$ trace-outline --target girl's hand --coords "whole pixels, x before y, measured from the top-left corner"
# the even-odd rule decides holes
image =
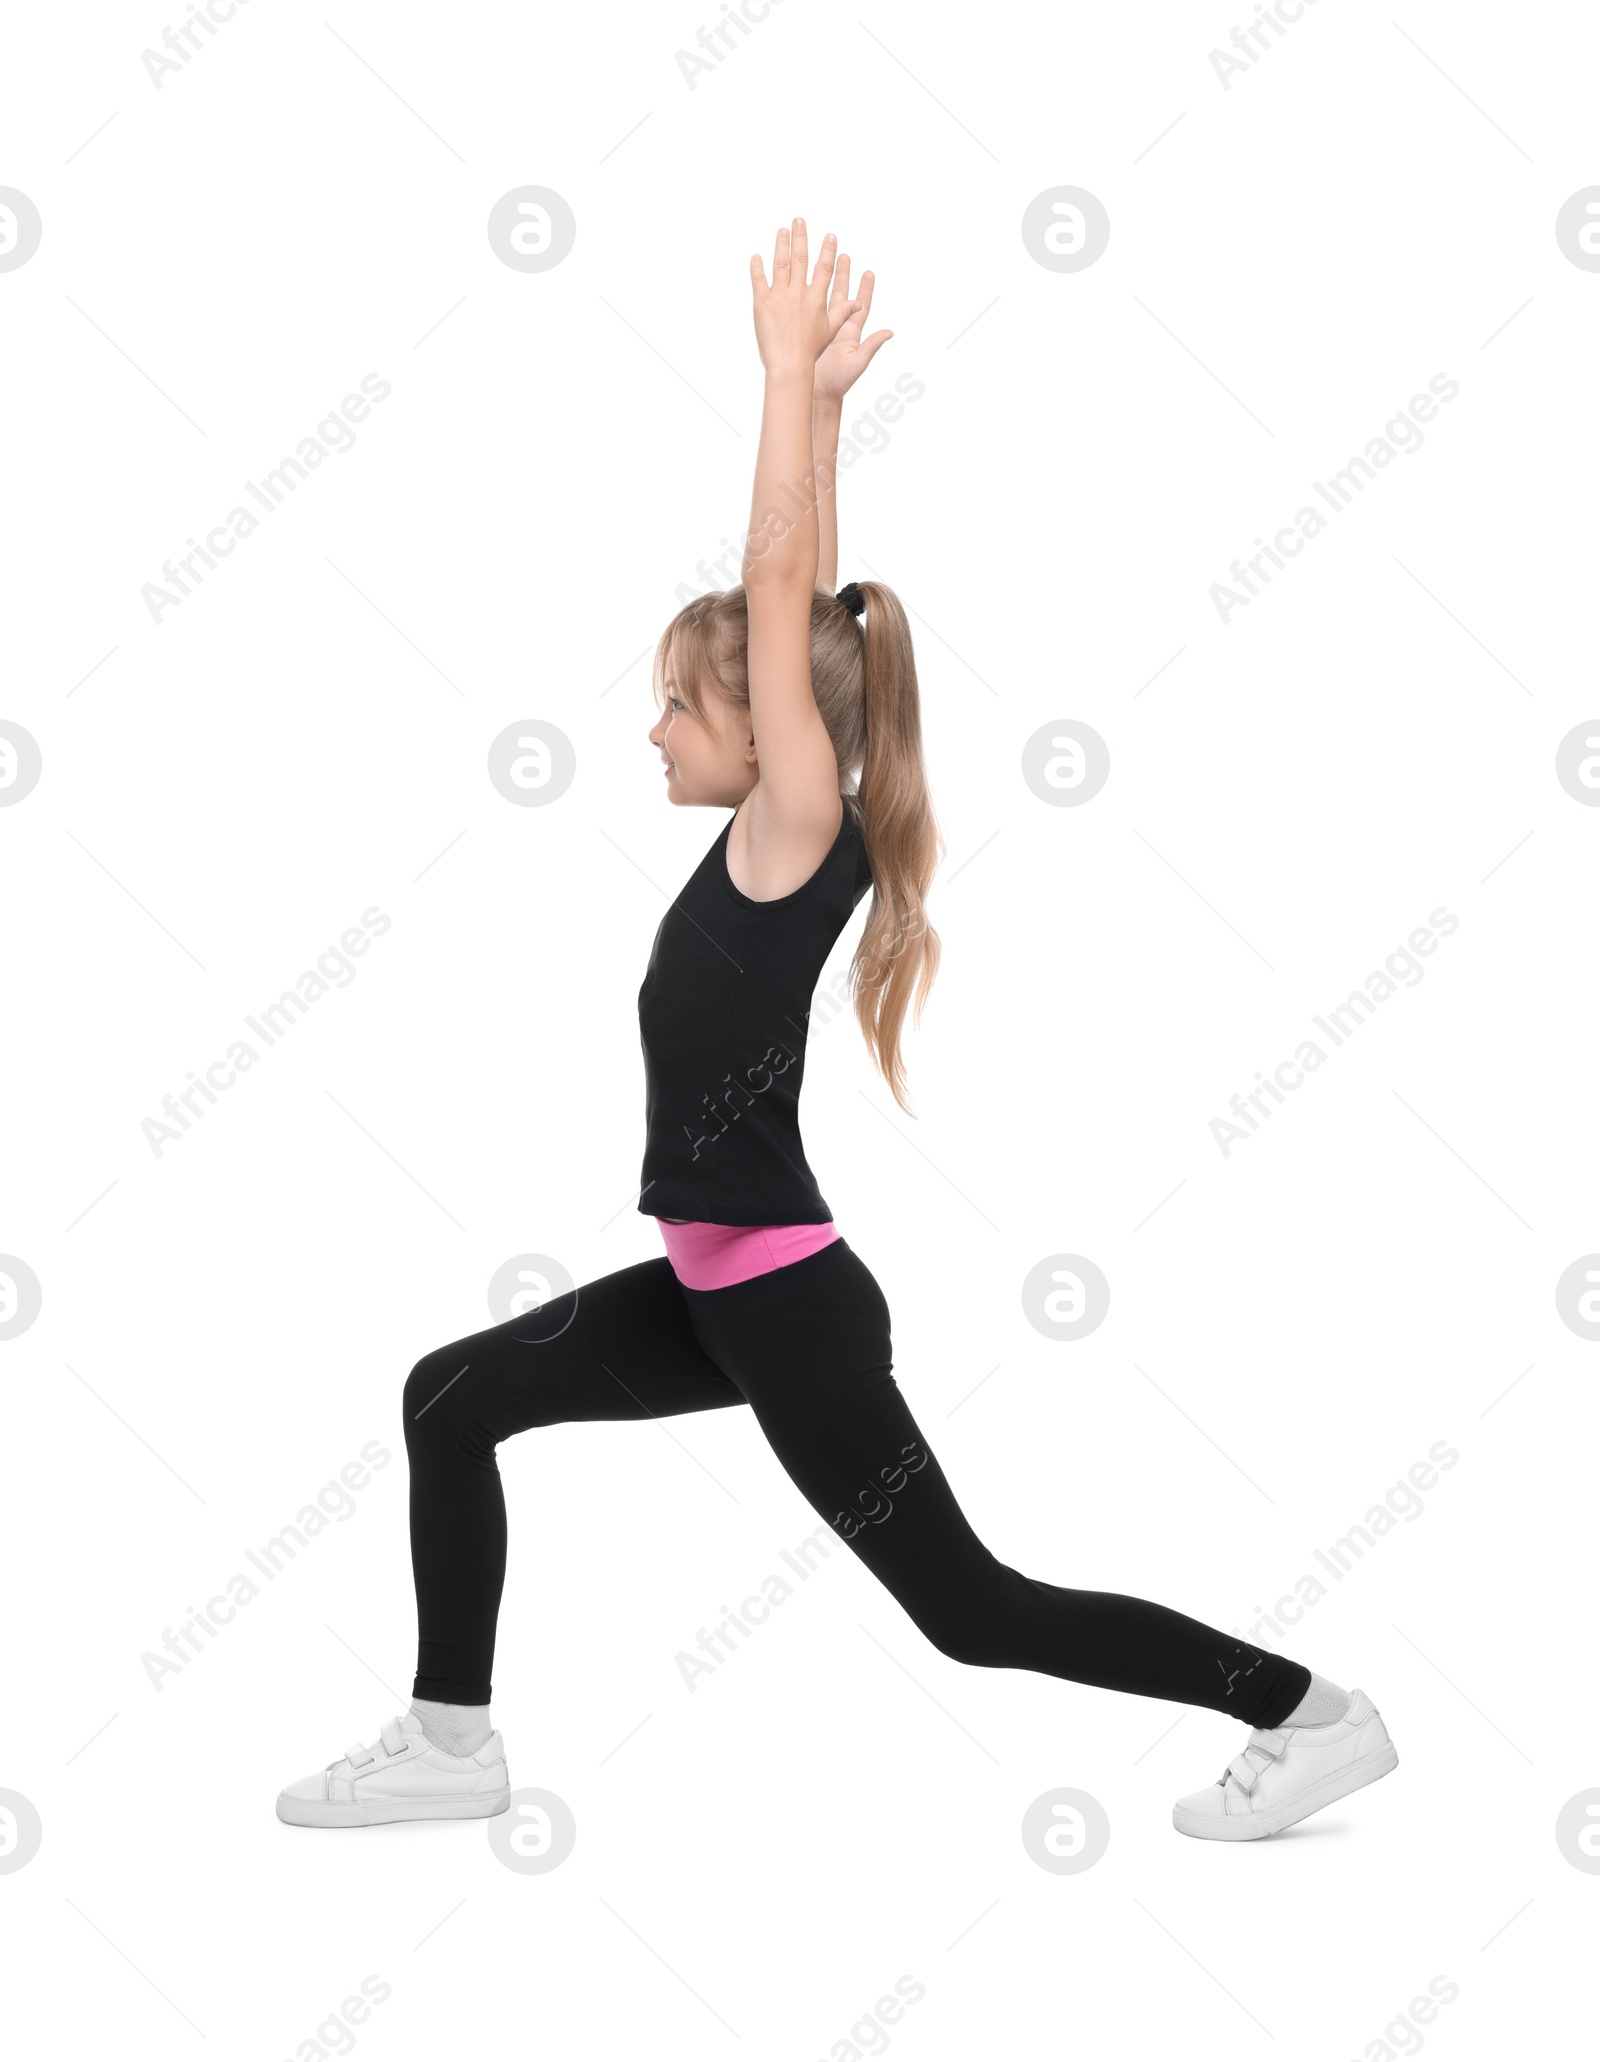
[[[881,345],[892,337],[890,329],[877,332],[862,342],[862,331],[870,313],[875,275],[869,270],[862,273],[859,300],[849,303],[850,258],[846,255],[838,258],[832,293],[851,310],[816,363],[814,377],[814,399],[839,402],[864,371]]]
[[[829,290],[834,270],[837,239],[831,233],[824,238],[814,276],[807,281],[807,243],[804,218],[795,218],[792,228],[777,231],[772,284],[768,285],[759,252],[751,257],[755,325],[761,361],[767,373],[795,373],[811,380],[814,366],[857,305],[839,293],[830,307]]]

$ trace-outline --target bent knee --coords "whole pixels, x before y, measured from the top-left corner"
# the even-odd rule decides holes
[[[943,1655],[963,1665],[981,1667],[1007,1666],[1008,1647],[993,1626],[970,1619],[958,1619],[923,1627],[925,1634]]]
[[[403,1426],[408,1449],[459,1442],[469,1417],[467,1387],[461,1379],[467,1372],[465,1356],[449,1348],[440,1348],[420,1358],[407,1376],[402,1393]]]
[[[991,1583],[972,1583],[944,1589],[934,1604],[917,1617],[920,1630],[940,1652],[960,1664],[979,1666],[1006,1666],[1013,1642],[1007,1635],[999,1596]]]

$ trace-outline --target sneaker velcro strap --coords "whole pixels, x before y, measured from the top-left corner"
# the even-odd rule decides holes
[[[380,1738],[387,1754],[392,1757],[404,1752],[404,1739],[399,1718],[393,1717],[384,1723],[380,1730]]]
[[[1256,1729],[1250,1734],[1247,1744],[1249,1748],[1256,1749],[1274,1759],[1280,1757],[1287,1744],[1287,1732],[1282,1729]]]
[[[358,1743],[348,1747],[345,1751],[345,1758],[354,1769],[359,1769],[374,1761],[376,1758],[372,1750]]]
[[[1228,1764],[1228,1774],[1236,1780],[1242,1789],[1248,1792],[1252,1790],[1260,1774],[1260,1769],[1241,1752]]]

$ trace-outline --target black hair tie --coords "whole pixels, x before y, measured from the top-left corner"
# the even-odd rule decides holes
[[[839,590],[836,597],[855,616],[861,616],[865,608],[865,598],[858,584],[853,580]]]

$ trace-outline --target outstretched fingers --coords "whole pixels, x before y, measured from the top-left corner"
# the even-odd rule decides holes
[[[826,303],[837,268],[837,255],[838,241],[836,235],[830,232],[824,238],[820,247],[817,264],[811,282],[812,288]]]
[[[863,325],[870,308],[873,274],[869,271],[863,273],[858,297],[852,300],[848,291],[849,259],[841,259],[844,287],[837,297],[837,306],[844,311],[842,321],[835,321],[834,335],[852,345],[858,343]]]
[[[808,279],[809,245],[804,217],[795,217],[790,227],[780,227],[776,232],[772,265],[771,289],[809,289],[818,293],[825,301],[835,301],[840,305],[850,306],[849,282],[850,260],[837,258],[837,236],[831,232],[823,238],[815,270]],[[751,254],[751,274],[753,284],[765,287],[768,280],[759,254]]]

